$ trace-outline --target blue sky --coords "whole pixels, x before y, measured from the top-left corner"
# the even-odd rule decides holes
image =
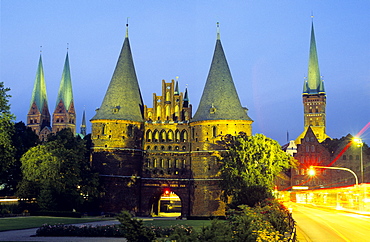
[[[139,83],[145,104],[152,108],[152,93],[161,94],[161,80],[170,81],[178,76],[181,92],[188,84],[189,96],[195,113],[208,74],[216,39],[216,22],[220,22],[221,39],[242,105],[249,109],[249,116],[254,120],[252,133],[262,133],[282,144],[286,142],[288,130],[290,139],[295,139],[303,130],[303,120],[302,91],[304,78],[307,74],[311,23],[313,14],[320,70],[324,80],[327,96],[327,134],[333,138],[339,138],[348,134],[355,134],[370,121],[369,103],[370,99],[370,1],[363,0],[349,1],[333,0],[303,1],[297,0],[259,1],[127,1],[123,0],[109,1],[65,1],[1,0],[0,80],[11,89],[11,107],[17,121],[26,121],[41,45],[50,112],[54,111],[68,43],[75,105],[78,117],[78,131],[84,107],[88,119],[92,118],[96,108],[100,106],[110,81],[124,39],[126,22],[129,17],[129,37]],[[369,130],[362,137],[369,143]]]

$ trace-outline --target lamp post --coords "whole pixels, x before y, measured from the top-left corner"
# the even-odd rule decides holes
[[[362,150],[363,144],[362,139],[358,137],[354,137],[356,138],[353,138],[353,142],[358,146],[356,147],[360,147],[360,163],[361,179],[361,183],[364,183],[364,179],[363,160]]]
[[[355,172],[354,172],[348,168],[340,167],[336,167],[320,166],[310,166],[309,173],[310,176],[314,176],[315,175],[315,171],[314,168],[323,169],[329,169],[344,170],[349,172],[353,174],[355,178],[356,184],[357,187],[358,185],[358,178]]]

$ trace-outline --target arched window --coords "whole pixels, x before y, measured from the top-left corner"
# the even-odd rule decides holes
[[[158,142],[159,140],[159,133],[156,129],[153,133],[153,140],[154,142]]]
[[[169,168],[171,168],[171,164],[172,166],[170,158],[167,162],[168,169]]]
[[[167,120],[169,120],[170,114],[170,106],[168,105],[166,105],[166,111],[165,115]]]
[[[172,142],[174,138],[174,134],[172,130],[169,130],[167,134],[167,138],[168,142]]]
[[[162,158],[160,161],[160,167],[163,168],[164,166],[164,160]]]
[[[180,134],[179,130],[176,130],[175,133],[175,141],[178,142],[180,141]]]
[[[159,104],[157,107],[157,111],[156,115],[158,119],[159,120],[160,120],[161,114],[161,107]]]
[[[178,167],[179,163],[178,165],[179,162],[178,159],[175,159],[174,168],[180,168]]]
[[[153,159],[153,167],[156,168],[157,166],[157,159]]]
[[[184,160],[186,159],[182,160],[182,168],[186,168],[186,160]]]
[[[166,94],[166,101],[171,101],[170,98],[170,91],[167,91]]]
[[[181,132],[181,136],[180,139],[181,137],[181,142],[186,142],[188,139],[188,135],[186,130],[184,130]]]
[[[148,130],[146,134],[146,138],[147,142],[151,142],[152,140],[152,131],[150,130]]]
[[[313,144],[311,147],[311,152],[315,152],[315,146]]]
[[[212,136],[215,138],[217,135],[217,129],[214,125],[212,128]]]
[[[162,130],[160,134],[160,142],[166,142],[166,134],[165,130]]]

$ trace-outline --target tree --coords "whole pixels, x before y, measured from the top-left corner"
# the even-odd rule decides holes
[[[97,195],[98,181],[98,176],[90,171],[89,166],[89,162],[86,158],[87,151],[84,140],[74,136],[72,132],[68,129],[64,129],[55,135],[48,137],[48,142],[32,148],[21,157],[23,179],[19,186],[18,193],[19,197],[30,199],[36,197],[39,207],[45,210],[59,210],[70,211],[73,209],[80,209],[82,204]],[[33,184],[34,190],[28,190],[28,189]]]
[[[12,136],[12,143],[15,149],[14,157],[14,161],[8,169],[8,174],[9,174],[7,182],[7,188],[6,190],[8,195],[13,195],[16,191],[17,184],[21,181],[22,177],[21,167],[21,163],[20,159],[24,153],[25,153],[32,147],[36,146],[39,141],[38,136],[33,132],[31,128],[27,127],[23,122],[19,122],[14,124],[14,132]]]
[[[10,174],[9,171],[10,167],[14,164],[14,157],[15,149],[12,143],[11,138],[14,132],[14,126],[13,122],[15,117],[10,111],[10,105],[8,99],[12,96],[6,93],[11,90],[4,87],[4,83],[0,81],[0,191],[8,187],[8,182]]]
[[[221,156],[219,156],[221,165],[220,168],[220,176],[222,179],[221,186],[223,190],[224,196],[226,198],[231,196],[237,199],[239,203],[243,204],[243,200],[245,200],[249,193],[248,190],[254,190],[259,187],[265,188],[268,191],[272,191],[275,179],[278,174],[294,165],[294,159],[283,151],[277,141],[275,141],[261,134],[257,134],[253,136],[247,136],[243,133],[241,133],[237,136],[226,135],[220,143],[224,145],[229,150]]]

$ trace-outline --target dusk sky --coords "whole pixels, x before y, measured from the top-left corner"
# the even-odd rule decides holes
[[[79,133],[83,110],[85,106],[87,121],[94,116],[96,108],[100,106],[110,81],[124,40],[127,17],[129,24],[129,37],[137,75],[144,102],[148,107],[152,107],[152,92],[161,95],[161,80],[170,81],[178,76],[180,92],[188,85],[189,97],[195,114],[207,77],[216,41],[216,22],[220,22],[221,40],[242,105],[249,109],[248,115],[253,119],[253,133],[261,133],[283,144],[287,142],[287,131],[291,140],[296,138],[303,130],[303,115],[302,94],[304,78],[307,74],[311,23],[314,23],[320,71],[325,83],[327,98],[327,134],[334,139],[350,134],[356,135],[370,120],[370,1],[319,0],[315,1],[286,0],[266,1],[262,0],[246,1],[127,1],[123,0],[109,1],[81,1],[1,0],[0,80],[11,89],[11,112],[16,115],[16,121],[26,121],[41,48],[50,114],[54,111],[68,45],[75,108],[77,113],[77,129]],[[365,142],[370,144],[370,129],[362,135]],[[89,133],[92,125],[87,123]]]

